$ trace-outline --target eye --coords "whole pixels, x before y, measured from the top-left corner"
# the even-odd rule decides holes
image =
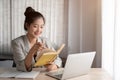
[[[39,27],[42,29],[43,29],[43,26]]]
[[[37,25],[34,25],[34,28],[37,28]]]

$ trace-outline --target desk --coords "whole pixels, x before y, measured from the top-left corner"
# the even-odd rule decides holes
[[[92,68],[87,75],[79,76],[79,77],[76,77],[71,79],[67,79],[67,80],[113,80],[112,77],[111,78],[109,74],[106,71],[100,68]],[[45,75],[45,71],[41,69],[38,69],[38,68],[34,69],[36,71],[37,70],[37,71],[40,70],[42,72],[34,80],[57,80],[53,78]],[[0,80],[29,80],[29,79],[15,79],[15,78],[4,78],[4,79],[3,78],[2,79],[0,78]],[[0,68],[0,72],[5,70],[4,68]],[[31,79],[30,80],[31,80]]]

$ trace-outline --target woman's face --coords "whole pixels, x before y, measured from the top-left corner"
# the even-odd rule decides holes
[[[27,27],[28,34],[32,37],[37,38],[41,35],[43,30],[44,24],[44,22],[42,18],[39,18],[37,19],[32,23],[28,26]]]

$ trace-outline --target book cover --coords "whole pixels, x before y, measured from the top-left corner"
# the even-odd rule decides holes
[[[57,57],[58,53],[59,55],[60,53],[64,47],[66,45],[64,44],[63,43],[57,51],[54,51],[50,49],[44,49],[41,53],[41,54],[36,57],[36,64],[35,62],[34,67],[37,67],[42,66],[54,61]]]

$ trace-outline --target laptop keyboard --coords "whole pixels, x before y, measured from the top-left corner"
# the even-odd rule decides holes
[[[59,71],[51,72],[47,73],[47,75],[55,78],[60,79],[62,78],[63,72],[65,70],[57,70]]]
[[[58,74],[53,76],[56,76],[54,77],[62,78],[62,74]]]

